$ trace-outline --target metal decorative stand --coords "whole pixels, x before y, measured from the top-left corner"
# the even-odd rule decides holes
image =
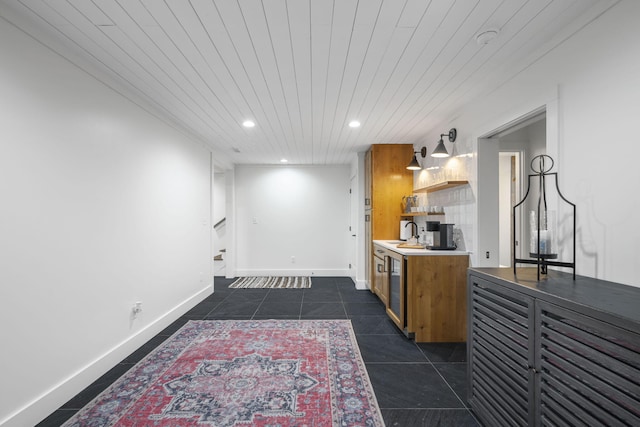
[[[541,274],[547,274],[547,266],[567,267],[573,269],[573,279],[575,279],[576,233],[576,205],[566,199],[562,194],[558,185],[558,177],[556,172],[550,172],[554,165],[553,159],[547,155],[538,155],[531,161],[531,170],[536,173],[528,175],[528,184],[527,191],[523,199],[513,207],[512,225],[513,241],[513,261],[514,275],[516,271],[516,264],[536,264],[538,282]],[[573,249],[571,262],[558,261],[557,238],[557,229],[553,211],[548,210],[547,201],[546,180],[550,176],[554,176],[556,189],[561,199],[572,207],[573,213]],[[516,217],[517,208],[523,205],[529,195],[532,181],[536,176],[539,181],[539,191],[536,210],[531,210],[530,221],[530,245],[529,258],[516,258]]]

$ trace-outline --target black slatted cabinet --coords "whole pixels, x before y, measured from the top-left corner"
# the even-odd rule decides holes
[[[511,269],[479,269],[469,269],[468,277],[469,319],[468,335],[469,387],[469,402],[478,419],[486,426],[640,426],[640,288],[622,285],[578,276],[574,282],[569,274],[551,271],[546,279],[537,282],[535,269],[526,268],[514,275]]]

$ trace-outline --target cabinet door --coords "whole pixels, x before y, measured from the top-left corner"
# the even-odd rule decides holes
[[[407,333],[413,334],[416,342],[464,342],[467,338],[467,280],[468,256],[454,255],[440,255],[436,256],[407,256],[406,265],[406,315]]]
[[[640,426],[640,335],[591,317],[544,302],[538,302],[536,310],[540,320],[536,334],[540,344],[539,365],[540,386],[539,425],[636,426]]]
[[[364,192],[364,203],[365,209],[371,209],[372,181],[372,153],[370,149],[365,155],[365,160]]]
[[[386,296],[385,292],[386,278],[385,259],[378,256],[373,257],[374,262],[373,269],[374,267],[373,284],[373,290],[376,294],[386,306]]]
[[[409,144],[374,144],[371,149],[371,199],[372,233],[373,240],[383,240],[398,239],[400,231],[399,226],[401,210],[402,196],[413,195],[413,172],[406,169],[406,166],[413,156],[413,146]]]
[[[508,427],[534,425],[534,376],[533,372],[534,354],[532,322],[534,318],[534,309],[533,298],[470,275],[468,294],[469,302],[468,352],[469,368],[469,402],[476,415],[486,426],[504,426]]]

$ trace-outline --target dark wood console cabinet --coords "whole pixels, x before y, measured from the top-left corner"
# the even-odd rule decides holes
[[[640,288],[578,276],[574,282],[569,274],[551,271],[547,278],[537,282],[535,268],[521,268],[515,276],[510,268],[478,268],[468,270],[468,356],[469,402],[478,419],[486,426],[640,426]]]

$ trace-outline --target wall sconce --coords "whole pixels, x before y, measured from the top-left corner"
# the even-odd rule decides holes
[[[451,143],[455,142],[457,135],[457,131],[455,128],[451,128],[448,134],[441,134],[440,139],[435,149],[430,156],[434,157],[439,158],[449,157],[449,154],[444,144],[443,140],[443,136],[448,135],[448,138]]]
[[[421,154],[422,158],[426,157],[427,150],[426,147],[422,147],[422,149],[418,152],[414,152],[413,158],[412,159],[410,163],[406,168],[406,169],[411,170],[421,170],[422,168],[419,163],[417,159],[416,154],[419,153]]]

